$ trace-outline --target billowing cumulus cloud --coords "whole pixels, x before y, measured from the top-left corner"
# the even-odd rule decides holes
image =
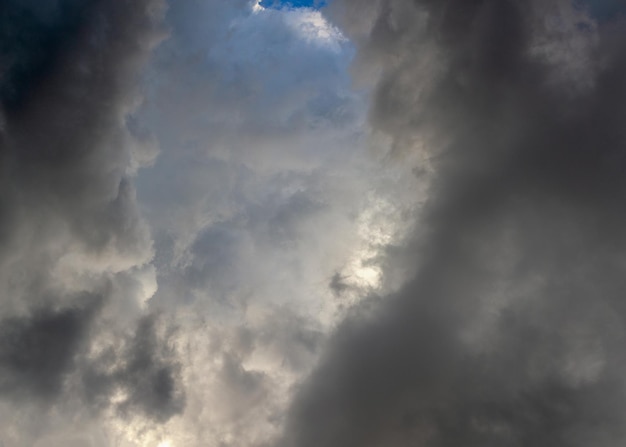
[[[396,293],[383,300],[371,299],[354,309],[333,338],[320,366],[302,388],[292,407],[283,445],[293,446],[491,446],[502,445],[615,446],[623,444],[625,396],[623,343],[625,334],[623,297],[624,153],[624,24],[618,14],[607,20],[583,3],[495,1],[378,1],[365,7],[359,2],[347,0],[334,3],[336,17],[359,46],[356,71],[362,71],[375,85],[370,113],[371,126],[393,137],[397,154],[422,153],[434,172],[414,243],[388,265],[391,270],[413,263],[417,275]]]
[[[370,140],[365,123],[367,92],[353,89],[348,69],[355,50],[345,36],[317,10],[244,1],[66,2],[8,2],[2,34],[2,122],[4,234],[1,276],[3,325],[0,333],[1,441],[10,446],[71,444],[97,446],[207,445],[257,445],[268,442],[281,431],[294,384],[308,373],[325,345],[328,333],[351,305],[372,290],[391,290],[401,281],[382,278],[385,245],[400,239],[410,225],[420,183],[413,180],[411,168],[384,164],[386,142]]]
[[[142,171],[138,178],[139,199],[154,231],[158,289],[149,304],[175,316],[180,328],[175,337],[184,363],[182,371],[188,392],[184,415],[169,422],[163,438],[175,445],[202,445],[208,441],[225,445],[257,445],[268,441],[280,431],[293,385],[310,370],[323,348],[327,335],[343,312],[370,290],[384,288],[380,267],[384,246],[407,231],[419,182],[414,181],[410,168],[395,166],[382,169],[368,145],[365,123],[366,93],[353,90],[348,72],[354,49],[341,32],[314,9],[273,9],[249,2],[189,2],[170,5],[166,19],[170,37],[157,49],[145,76],[146,96],[136,118],[141,128],[150,129],[161,150],[153,168]],[[346,286],[339,294],[331,282],[337,274]],[[408,183],[413,191],[398,189]]]

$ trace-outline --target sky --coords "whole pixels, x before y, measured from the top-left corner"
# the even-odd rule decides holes
[[[323,0],[306,0],[284,1],[280,1],[264,0],[258,3],[265,8],[269,7],[281,9],[286,7],[289,8],[301,8],[301,7],[318,9],[325,6],[327,2]]]
[[[278,2],[241,0],[0,0],[0,447],[404,447],[508,446],[621,447],[626,441],[626,307],[624,303],[626,168],[626,27],[621,0],[351,0]]]

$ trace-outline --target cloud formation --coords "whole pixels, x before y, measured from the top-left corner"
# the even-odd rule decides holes
[[[353,52],[350,42],[315,9],[265,9],[250,2],[192,1],[171,4],[165,19],[171,35],[156,51],[145,76],[146,97],[136,117],[140,127],[152,130],[161,150],[153,168],[139,172],[138,197],[153,230],[158,288],[149,305],[175,316],[180,328],[175,337],[183,361],[182,374],[188,392],[184,414],[165,425],[163,440],[176,445],[203,445],[208,442],[249,447],[269,442],[281,429],[294,384],[308,373],[323,349],[328,333],[345,312],[367,290],[390,288],[379,275],[383,247],[402,233],[414,206],[414,180],[409,167],[380,168],[377,158],[368,156],[367,130],[364,125],[366,92],[353,90],[348,70]],[[340,295],[332,291],[329,283],[338,272],[347,286]]]
[[[382,300],[373,297],[354,309],[333,338],[320,366],[302,388],[292,407],[287,430],[281,445],[297,447],[407,445],[450,446],[462,445],[615,446],[624,443],[624,308],[623,304],[624,146],[624,23],[618,15],[609,21],[588,15],[584,5],[562,2],[382,0],[363,6],[361,2],[342,0],[332,5],[337,18],[359,49],[356,68],[375,88],[370,114],[371,126],[393,137],[396,154],[421,153],[435,172],[414,242],[389,266],[391,270],[413,264],[419,272],[400,291]]]

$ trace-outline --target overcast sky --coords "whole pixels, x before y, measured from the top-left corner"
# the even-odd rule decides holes
[[[0,0],[0,447],[496,447],[622,447],[626,442],[626,26],[622,0],[344,0],[322,1],[180,0]]]

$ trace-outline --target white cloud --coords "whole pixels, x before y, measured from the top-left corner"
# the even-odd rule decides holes
[[[366,96],[353,89],[348,71],[354,51],[347,39],[317,11],[249,8],[242,4],[239,9],[211,3],[171,5],[172,36],[157,53],[140,122],[154,131],[162,151],[153,168],[140,172],[139,197],[154,231],[159,288],[149,304],[169,310],[178,317],[180,328],[177,344],[185,361],[184,374],[189,395],[185,414],[169,422],[165,431],[173,446],[202,445],[209,440],[237,446],[257,446],[279,433],[293,388],[317,361],[327,336],[341,316],[364,293],[397,287],[400,282],[384,283],[380,264],[386,245],[402,238],[413,220],[421,185],[408,167],[392,164],[380,170],[381,159],[372,156],[365,124]],[[335,274],[342,277],[347,287],[339,294],[329,286]],[[221,17],[206,30],[203,17]]]
[[[266,9],[247,0],[187,0],[171,3],[167,16],[170,37],[160,45],[141,79],[141,96],[134,88],[134,77],[163,33],[153,22],[164,5],[159,1],[101,3],[102,9],[64,56],[61,75],[51,75],[40,98],[34,94],[33,120],[0,107],[0,149],[10,151],[17,172],[0,195],[0,208],[13,211],[0,224],[0,285],[2,320],[0,328],[0,387],[11,396],[0,402],[0,446],[7,447],[67,445],[99,447],[190,447],[210,444],[243,447],[262,445],[280,433],[292,394],[317,361],[334,326],[363,295],[396,289],[403,279],[382,277],[386,246],[401,240],[410,228],[422,186],[408,165],[394,164],[372,154],[372,144],[385,153],[386,143],[373,143],[366,126],[367,94],[353,88],[349,70],[354,51],[350,42],[318,11],[311,9]],[[32,358],[23,355],[14,339],[24,339]],[[36,16],[49,14],[31,1]],[[45,3],[57,13],[58,3]]]

